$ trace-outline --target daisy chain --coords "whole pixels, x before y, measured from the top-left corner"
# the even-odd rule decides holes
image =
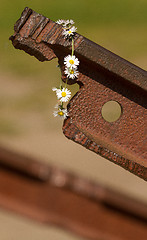
[[[73,27],[74,21],[72,20],[65,20],[61,19],[57,21],[56,22],[56,23],[62,25],[63,29],[63,35],[66,40],[71,40],[71,48],[72,50],[71,55],[64,57],[64,62],[65,68],[64,72],[67,76],[65,87],[60,83],[60,87],[58,88],[55,87],[51,89],[56,93],[57,98],[60,103],[55,106],[56,110],[53,113],[54,117],[58,116],[63,119],[64,119],[68,116],[68,112],[66,108],[64,108],[64,102],[67,102],[71,96],[71,91],[66,88],[67,82],[68,84],[68,79],[72,79],[77,78],[79,73],[78,72],[77,67],[78,69],[79,62],[78,58],[74,55],[74,36],[77,30],[77,29],[74,25]]]

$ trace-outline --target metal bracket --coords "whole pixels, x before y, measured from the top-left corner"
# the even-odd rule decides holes
[[[70,81],[69,84],[79,83],[80,88],[76,95],[72,98],[68,105],[69,117],[64,121],[63,130],[65,136],[92,151],[96,153],[142,178],[147,181],[146,141],[145,130],[147,77],[147,72],[116,55],[82,36],[76,33],[75,40],[75,54],[80,61],[79,74],[77,81]],[[29,8],[25,8],[20,18],[14,26],[15,33],[10,38],[15,48],[23,50],[31,55],[33,55],[41,61],[47,61],[57,57],[61,68],[63,82],[65,80],[63,59],[71,50],[71,44],[67,40],[63,38],[62,31],[62,27],[49,19],[35,12]],[[102,115],[102,109],[104,104],[112,100],[118,103],[121,107],[121,116],[117,121],[111,122],[106,121]]]

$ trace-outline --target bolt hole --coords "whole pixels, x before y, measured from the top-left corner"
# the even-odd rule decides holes
[[[102,115],[102,117],[108,122],[113,122],[117,121],[120,117],[122,113],[122,109],[120,104],[118,102],[114,101],[110,101],[106,102],[103,106],[101,111]]]

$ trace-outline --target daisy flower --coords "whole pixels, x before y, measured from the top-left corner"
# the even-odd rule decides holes
[[[57,98],[62,102],[67,102],[71,96],[71,94],[70,90],[69,90],[66,88],[64,88],[60,89],[56,88],[51,89],[56,92]]]
[[[53,112],[54,117],[60,116],[59,117],[63,119],[64,119],[68,116],[67,109],[64,108],[60,105],[56,105],[55,108],[58,109]]]
[[[66,21],[62,19],[58,19],[60,20],[56,21],[57,24],[64,25]]]
[[[64,71],[67,76],[67,77],[72,79],[77,78],[79,73],[78,72],[75,68],[66,68],[65,71]]]
[[[59,98],[61,102],[67,102],[71,96],[71,94],[70,90],[66,89],[68,88],[64,88],[58,92],[56,92],[58,100]]]
[[[68,29],[64,29],[63,32],[63,34],[66,38],[69,37],[73,36],[75,33],[77,29],[75,26],[72,27]]]
[[[78,64],[79,66],[79,62],[78,57],[77,59],[75,55],[72,56],[70,55],[66,56],[64,59],[64,63],[67,68],[72,68],[77,69]]]
[[[75,22],[71,19],[72,20],[67,20],[65,21],[63,26],[66,28],[67,28],[71,27],[74,23]]]

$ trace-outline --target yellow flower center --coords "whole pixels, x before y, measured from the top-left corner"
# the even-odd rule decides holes
[[[59,116],[63,116],[65,114],[61,111],[59,111],[58,114]]]
[[[62,97],[66,97],[66,92],[63,92],[61,93]]]
[[[69,62],[70,64],[74,64],[74,60],[70,59]]]
[[[74,70],[70,70],[70,74],[74,74]]]
[[[72,32],[70,29],[68,33],[71,34]]]

